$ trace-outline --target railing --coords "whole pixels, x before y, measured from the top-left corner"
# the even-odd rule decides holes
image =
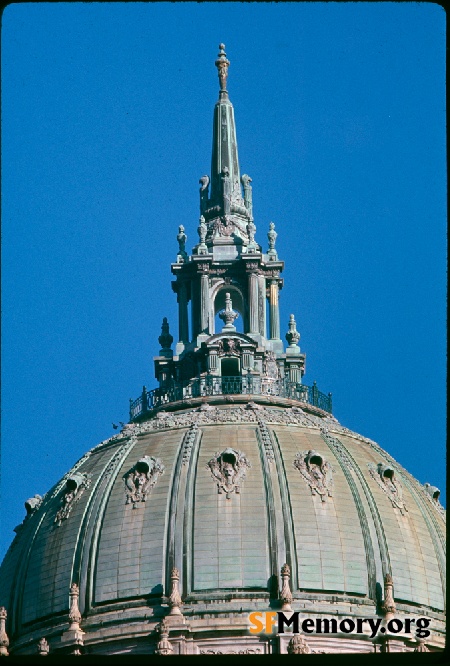
[[[315,381],[312,387],[282,379],[273,379],[268,377],[251,375],[228,377],[207,375],[188,380],[184,382],[173,382],[168,387],[148,390],[144,387],[141,396],[135,400],[130,400],[130,420],[136,420],[152,410],[177,401],[187,400],[191,398],[225,395],[274,396],[292,399],[318,407],[327,412],[332,413],[332,398],[331,393],[325,394],[319,391]]]

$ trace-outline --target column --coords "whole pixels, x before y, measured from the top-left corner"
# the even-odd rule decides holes
[[[187,302],[186,283],[184,281],[179,283],[178,299],[179,309],[179,342],[189,343],[188,311]]]
[[[202,274],[200,280],[200,333],[208,333],[208,328],[209,290],[209,281],[208,274]]]
[[[261,336],[265,338],[267,334],[266,329],[266,289],[265,278],[263,274],[258,277],[258,308],[259,330]]]
[[[258,318],[258,278],[256,273],[250,273],[248,277],[249,309],[249,333],[259,333]]]
[[[280,327],[279,304],[279,298],[278,279],[271,279],[269,286],[269,294],[270,316],[270,339],[280,340]]]

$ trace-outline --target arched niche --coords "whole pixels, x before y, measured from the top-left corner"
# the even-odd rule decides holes
[[[247,314],[244,297],[240,286],[235,281],[228,285],[223,281],[212,290],[210,298],[212,305],[210,315],[210,331],[212,335],[218,333],[222,330],[223,322],[217,319],[217,315],[221,310],[225,309],[225,294],[229,292],[232,302],[232,308],[240,314],[239,318],[235,321],[236,331],[244,333],[247,327]]]

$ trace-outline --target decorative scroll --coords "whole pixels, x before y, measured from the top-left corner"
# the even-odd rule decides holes
[[[124,476],[124,480],[126,489],[126,504],[133,503],[133,508],[137,508],[139,503],[145,502],[159,478],[163,473],[165,468],[160,459],[157,459],[149,456],[145,456],[138,461]]]
[[[214,457],[208,462],[206,468],[210,470],[212,477],[217,483],[218,493],[226,492],[226,498],[230,499],[231,493],[239,494],[241,485],[246,475],[246,470],[252,466],[244,454],[231,448],[227,448],[221,453],[216,453]]]
[[[377,465],[369,462],[368,465],[370,474],[374,479],[382,490],[389,498],[393,506],[399,509],[402,515],[408,511],[405,503],[403,500],[403,492],[401,484],[395,475],[395,471],[393,467],[380,463]]]
[[[326,461],[324,457],[314,450],[308,450],[297,454],[293,464],[299,471],[311,490],[312,495],[319,494],[323,503],[328,497],[332,497],[333,483],[332,473],[333,469],[330,463]]]

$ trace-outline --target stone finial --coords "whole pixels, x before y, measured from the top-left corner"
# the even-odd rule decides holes
[[[164,317],[162,323],[161,330],[161,334],[158,339],[161,346],[161,352],[165,352],[170,351],[171,346],[173,342],[173,336],[170,334],[168,321],[166,317]]]
[[[76,638],[73,645],[71,653],[74,656],[81,656],[84,652],[85,651],[81,648],[84,648],[84,644],[82,638]]]
[[[169,597],[169,601],[170,611],[169,615],[182,615],[180,608],[182,601],[179,590],[179,582],[180,576],[178,568],[173,568],[171,574],[171,592]]]
[[[222,330],[225,331],[235,331],[234,321],[239,317],[239,314],[232,309],[232,301],[229,293],[225,293],[225,309],[220,312],[219,316],[225,324]]]
[[[204,216],[201,214],[199,221],[199,225],[197,229],[199,237],[200,242],[196,252],[199,254],[207,254],[208,249],[207,248],[205,241],[207,233],[207,227]]]
[[[82,618],[80,613],[78,604],[79,594],[79,588],[76,583],[72,583],[70,587],[70,599],[69,622],[70,620],[69,630],[78,630]]]
[[[228,68],[230,63],[226,56],[225,50],[225,44],[221,43],[219,46],[219,52],[217,60],[216,59],[215,64],[218,69],[218,73],[220,85],[220,92],[226,92],[226,88],[228,72]]]
[[[247,233],[249,238],[249,242],[247,248],[247,253],[253,253],[258,252],[259,248],[257,244],[254,239],[256,230],[256,226],[251,218],[247,225]]]
[[[392,618],[396,611],[396,608],[393,595],[393,579],[390,574],[386,574],[384,581],[384,599],[382,605],[382,609],[385,614],[385,622]]]
[[[155,628],[160,637],[160,639],[157,644],[157,649],[156,647],[155,653],[159,655],[164,655],[164,656],[173,654],[173,647],[168,639],[170,628],[168,623],[165,617]]]
[[[275,249],[275,244],[278,233],[275,230],[275,224],[272,222],[270,222],[269,231],[267,235],[269,242],[269,246],[268,253],[269,259],[274,261],[278,259],[278,255]]]
[[[296,322],[293,314],[291,314],[289,321],[289,328],[287,333],[285,337],[291,347],[297,347],[300,339],[300,335],[296,328]]]
[[[425,642],[423,638],[418,638],[417,641],[417,645],[414,650],[414,652],[429,652],[429,649],[426,647]]]
[[[177,256],[177,263],[183,263],[187,261],[188,257],[185,248],[186,243],[187,239],[187,235],[185,234],[185,230],[183,225],[179,225],[179,231],[177,235],[177,239],[179,246],[179,250]]]
[[[286,562],[281,568],[282,587],[280,595],[280,599],[282,604],[281,609],[283,611],[292,611],[291,604],[293,600],[292,594],[290,588],[289,582],[291,574],[289,565]]]
[[[43,637],[38,641],[37,648],[37,654],[41,656],[46,656],[48,655],[50,650],[49,645],[45,637]]]
[[[9,654],[8,650],[9,642],[8,635],[7,635],[5,626],[6,624],[7,612],[5,607],[0,607],[0,656],[8,656]]]
[[[287,649],[288,654],[310,654],[311,651],[304,637],[300,634],[295,634],[289,642]]]

